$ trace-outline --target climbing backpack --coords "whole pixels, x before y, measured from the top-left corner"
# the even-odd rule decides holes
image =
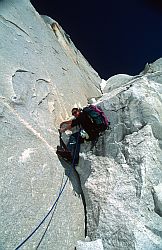
[[[84,108],[83,107],[83,112],[86,112],[91,119],[96,128],[100,132],[104,131],[109,128],[109,125],[110,123],[101,108],[96,107],[98,106],[92,105],[90,105],[88,106]]]

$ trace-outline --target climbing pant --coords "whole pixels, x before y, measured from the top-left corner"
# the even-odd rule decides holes
[[[81,143],[80,132],[76,132],[76,133],[70,135],[69,140],[67,145],[67,149],[71,152],[72,158],[72,160],[75,156],[74,162],[74,165],[77,165],[79,161],[80,144]]]

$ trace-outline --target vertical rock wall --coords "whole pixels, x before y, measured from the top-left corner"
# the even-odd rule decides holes
[[[28,0],[2,1],[0,3],[0,60],[1,64],[0,77],[0,156],[1,160],[0,177],[0,249],[15,249],[39,223],[49,210],[58,196],[63,177],[69,171],[66,164],[61,164],[55,153],[57,144],[59,143],[57,130],[59,123],[70,115],[71,108],[75,105],[85,105],[89,97],[100,97],[100,87],[101,79],[75,47],[70,38],[62,29],[57,22],[48,17],[39,15],[32,6]],[[97,102],[109,117],[111,124],[111,130],[106,131],[104,135],[100,137],[96,147],[91,148],[91,143],[86,143],[82,147],[80,163],[77,169],[81,178],[81,182],[85,197],[87,214],[87,235],[97,244],[104,245],[104,249],[113,250],[119,249],[154,250],[162,249],[162,197],[161,193],[162,177],[162,96],[162,68],[161,58],[154,63],[146,66],[143,72],[137,76],[119,75],[113,77],[108,80],[102,98]],[[73,171],[65,190],[62,195],[49,229],[42,242],[40,249],[49,249],[65,250],[74,249],[77,240],[84,240],[84,211],[82,201],[73,191],[80,195],[81,191],[76,173]],[[49,217],[29,241],[24,244],[23,249],[35,249],[39,242],[50,218]],[[78,241],[78,247],[84,248],[83,242]],[[93,247],[93,242],[88,242],[84,245]]]
[[[76,104],[81,105],[86,104],[88,98],[95,96],[100,96],[99,84],[101,80],[98,75],[90,66],[73,44],[70,39],[61,28],[54,20],[50,19],[51,23],[47,22],[48,18],[42,17],[37,13],[28,0],[1,0],[0,5],[0,107],[0,144],[1,148],[0,153],[1,164],[0,169],[0,250],[15,249],[35,228],[47,213],[58,196],[63,177],[65,170],[58,159],[55,153],[57,144],[59,143],[57,130],[59,123],[69,116],[72,106]],[[75,196],[73,190],[79,194],[81,191],[77,181],[77,176],[72,172],[73,183],[68,182],[65,190],[62,195],[49,229],[41,245],[41,249],[50,249],[65,250],[74,249],[76,241],[84,238],[84,211],[81,198]],[[38,231],[24,244],[23,249],[35,249],[49,221],[49,217]],[[64,183],[66,179],[64,175]]]
[[[97,102],[109,117],[111,124],[111,130],[106,131],[104,135],[100,137],[96,146],[91,151],[89,143],[82,147],[82,151],[80,165],[77,170],[80,174],[87,207],[87,235],[93,240],[100,238],[103,241],[104,249],[116,250],[117,249],[123,250],[127,249],[131,250],[158,250],[162,249],[162,208],[161,203],[162,192],[161,188],[162,182],[162,59],[158,59],[155,63],[148,65],[140,75],[134,77],[123,75],[118,75],[109,79],[105,88],[103,97]]]

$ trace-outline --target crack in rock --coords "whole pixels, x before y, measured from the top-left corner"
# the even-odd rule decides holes
[[[10,23],[20,30],[28,36],[30,35],[24,30],[16,24],[13,22],[9,20],[8,20],[1,15],[0,14],[0,18],[6,22]]]

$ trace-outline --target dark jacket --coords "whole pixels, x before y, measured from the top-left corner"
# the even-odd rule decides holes
[[[79,125],[82,128],[88,133],[89,137],[90,138],[87,140],[92,140],[96,138],[99,134],[92,120],[88,115],[86,112],[81,111],[79,116],[76,119],[72,120],[71,128],[72,127]]]

